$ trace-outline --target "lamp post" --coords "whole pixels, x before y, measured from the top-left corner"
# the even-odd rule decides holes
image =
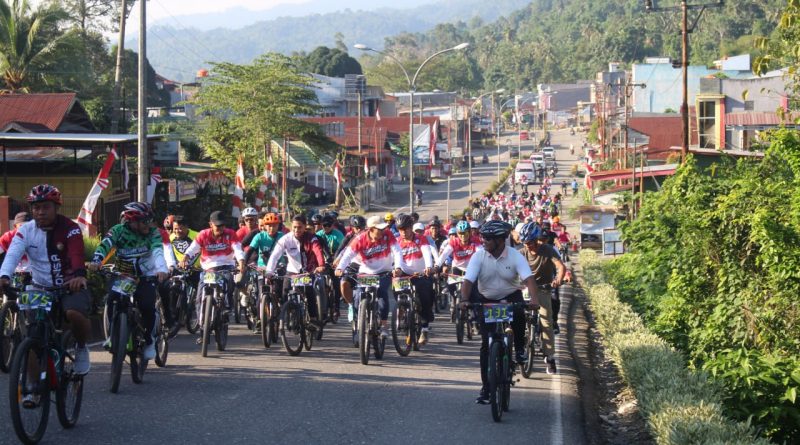
[[[416,80],[422,69],[430,60],[437,56],[448,52],[465,49],[469,46],[469,43],[462,43],[453,47],[438,51],[427,58],[422,63],[417,69],[413,77],[411,77],[401,61],[391,54],[369,47],[363,44],[355,44],[354,48],[364,51],[372,51],[384,55],[396,63],[401,69],[407,80],[409,89],[409,102],[410,106],[409,115],[409,201],[410,214],[415,211],[415,203],[413,163],[413,145],[414,141],[413,128],[413,109],[414,93],[416,89]]]

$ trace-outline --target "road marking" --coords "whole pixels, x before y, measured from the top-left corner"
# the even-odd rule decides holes
[[[554,420],[551,425],[550,434],[550,444],[555,445],[563,445],[563,430],[561,392],[561,370],[552,376],[550,388],[551,396],[553,400]],[[554,347],[556,356],[559,356],[559,351],[563,342],[564,337],[567,333],[562,331],[556,338]],[[566,319],[560,326],[567,328]],[[560,311],[560,317],[564,312]]]

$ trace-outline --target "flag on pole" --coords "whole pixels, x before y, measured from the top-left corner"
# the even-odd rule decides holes
[[[274,168],[273,163],[271,155],[267,160],[266,168],[268,185],[272,188],[276,187],[277,182],[274,173]]]
[[[150,177],[146,191],[146,202],[150,203],[152,204],[154,197],[155,191],[158,184],[162,181],[162,177],[160,174],[160,167],[152,167]]]
[[[266,166],[262,176],[262,182],[259,187],[256,197],[255,202],[255,208],[260,211],[262,206],[264,205],[265,200],[269,185],[269,172]]]
[[[130,175],[127,160],[125,155],[124,157],[124,153],[123,151],[123,155],[121,158],[123,170],[123,188],[124,190],[128,190],[129,186]]]
[[[435,160],[436,144],[438,132],[438,120],[434,122],[430,137],[429,147],[430,151],[430,165],[435,165]]]
[[[381,118],[379,110],[380,109],[376,110],[376,115],[375,113],[376,121],[381,121]]]
[[[231,217],[237,218],[241,215],[241,211],[243,208],[243,199],[245,186],[245,182],[243,164],[243,159],[239,156],[237,163],[237,170],[234,182],[234,191],[232,199],[232,208]]]
[[[334,163],[333,170],[334,178],[336,182],[338,190],[339,186],[340,188],[342,183],[341,166],[337,158]]]
[[[89,228],[92,224],[92,216],[99,198],[103,190],[109,186],[109,175],[117,156],[116,150],[112,149],[109,153],[108,157],[99,173],[97,178],[85,200],[77,217],[77,221],[83,233],[89,235]]]
[[[369,166],[368,159],[365,155],[364,162],[364,168],[365,176],[369,176]]]

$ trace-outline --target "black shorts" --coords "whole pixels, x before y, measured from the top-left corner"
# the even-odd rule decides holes
[[[87,317],[91,306],[91,296],[88,289],[82,289],[78,291],[66,294],[61,297],[61,305],[64,312],[71,311],[76,311]]]
[[[355,263],[351,263],[344,271],[340,281],[349,283],[352,287],[356,287],[355,276],[359,273],[360,265]]]

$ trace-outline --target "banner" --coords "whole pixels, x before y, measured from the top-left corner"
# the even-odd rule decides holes
[[[243,164],[243,160],[240,156],[237,163],[237,171],[234,182],[234,190],[232,198],[232,206],[233,204],[231,215],[234,218],[239,218],[241,215],[241,211],[243,208],[243,199],[245,186],[245,182]]]
[[[77,222],[85,235],[89,235],[89,228],[92,224],[92,216],[102,191],[109,186],[109,175],[117,156],[116,150],[112,149],[109,153],[107,158],[85,200],[77,217]]]
[[[413,165],[429,165],[431,161],[431,152],[430,148],[431,132],[430,126],[426,124],[414,124],[414,131],[413,156]]]

